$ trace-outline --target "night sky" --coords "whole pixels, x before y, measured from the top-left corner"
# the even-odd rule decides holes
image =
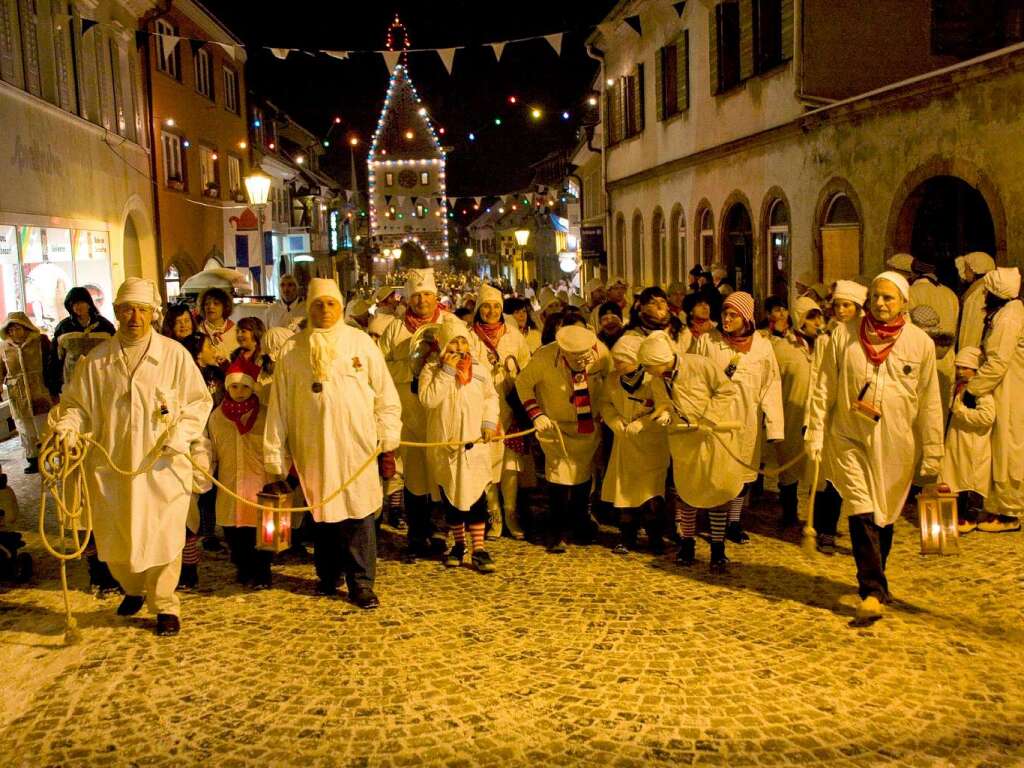
[[[411,3],[296,2],[280,5],[272,15],[263,13],[260,5],[229,0],[204,0],[204,4],[248,45],[248,88],[264,95],[317,135],[325,135],[337,115],[343,122],[331,130],[331,146],[324,167],[346,185],[349,178],[348,136],[355,134],[363,140],[357,158],[361,187],[365,184],[365,154],[383,102],[389,76],[381,55],[353,53],[347,62],[294,52],[284,62],[258,46],[359,51],[384,49],[386,32],[397,10],[409,33],[411,48],[472,46],[457,52],[451,77],[435,52],[410,53],[409,70],[435,125],[447,130],[441,141],[451,148],[448,166],[448,195],[486,195],[513,191],[531,180],[527,166],[558,147],[572,146],[597,62],[586,55],[583,42],[614,4],[614,0],[485,2],[479,0]],[[545,40],[508,44],[498,64],[491,48],[483,43],[566,31],[560,58]],[[540,121],[530,118],[531,106],[544,111]],[[477,140],[466,138],[472,130]],[[507,101],[514,94],[516,106]]]

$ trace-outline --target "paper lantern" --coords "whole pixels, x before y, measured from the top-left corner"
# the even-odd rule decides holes
[[[959,553],[957,518],[957,495],[951,491],[948,485],[942,484],[926,486],[918,495],[916,501],[920,527],[922,555],[935,554],[950,555]]]

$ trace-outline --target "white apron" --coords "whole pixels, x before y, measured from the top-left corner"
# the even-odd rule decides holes
[[[645,374],[643,384],[633,393],[627,393],[613,373],[605,388],[601,411],[604,422],[608,424],[621,417],[627,424],[639,418],[646,426],[636,435],[615,431],[609,462],[602,482],[601,499],[623,509],[639,507],[652,498],[664,496],[670,459],[667,436],[664,428],[654,423],[651,417],[654,407],[650,376]]]

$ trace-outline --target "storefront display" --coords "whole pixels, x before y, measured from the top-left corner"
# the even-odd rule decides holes
[[[85,286],[91,292],[99,312],[113,320],[110,298],[112,294],[108,232],[101,231],[29,226],[0,225],[0,318],[12,311],[21,310],[45,333],[52,333],[58,322],[68,315],[63,302],[69,289],[77,285]]]

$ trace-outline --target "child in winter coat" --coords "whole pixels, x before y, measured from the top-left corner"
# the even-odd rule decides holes
[[[982,362],[982,351],[977,347],[965,347],[955,355],[956,382],[953,400],[950,411],[945,442],[945,451],[939,476],[958,496],[958,524],[960,533],[965,534],[978,528],[977,512],[969,507],[971,494],[988,497],[992,478],[991,430],[996,416],[995,401],[991,395],[973,396],[966,391],[967,384],[976,373]]]
[[[225,379],[226,395],[220,406],[211,415],[206,429],[212,445],[211,463],[218,468],[219,481],[245,499],[255,502],[257,495],[268,481],[264,467],[263,440],[266,410],[254,393],[259,367],[239,356],[229,367]],[[223,528],[237,572],[237,582],[263,588],[271,586],[271,553],[255,549],[258,518],[256,509],[221,491],[216,497],[216,520]]]
[[[432,474],[440,487],[447,522],[455,543],[443,560],[447,567],[459,567],[466,552],[465,537],[468,528],[472,546],[472,564],[481,574],[495,571],[493,559],[484,547],[485,528],[488,517],[486,490],[491,478],[491,453],[488,446],[475,443],[483,437],[486,441],[494,437],[499,417],[499,405],[489,368],[473,360],[470,350],[470,329],[455,317],[446,317],[436,336],[438,352],[424,367],[419,376],[418,396],[426,411],[426,442],[456,442],[461,445],[427,448],[427,457]]]
[[[0,380],[6,388],[13,417],[27,461],[26,474],[38,473],[38,454],[43,435],[47,426],[47,416],[55,401],[54,395],[56,390],[49,378],[50,343],[24,312],[11,312],[0,327]]]

